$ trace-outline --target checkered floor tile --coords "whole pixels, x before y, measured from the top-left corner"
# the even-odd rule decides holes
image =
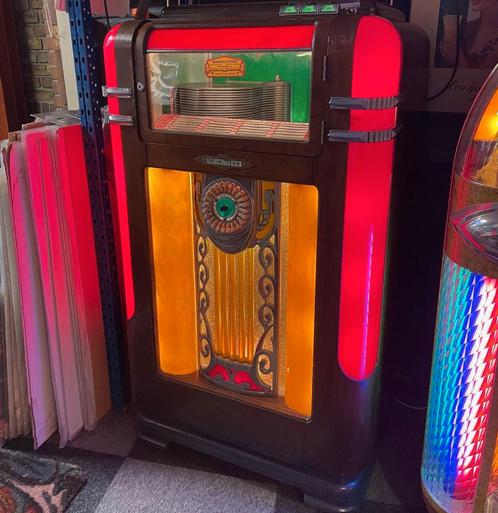
[[[175,444],[169,444],[166,450],[158,449],[137,438],[133,412],[121,413],[111,412],[92,433],[83,433],[66,448],[58,450],[56,437],[52,439],[38,450],[41,455],[79,465],[86,474],[88,482],[67,511],[71,513],[156,513],[160,511],[171,513],[202,513],[215,511],[221,513],[318,513],[315,509],[305,505],[298,491],[257,474]],[[399,411],[397,429],[390,433],[380,433],[380,452],[361,513],[420,513],[424,511],[420,495],[418,477],[420,443],[406,445],[406,429],[411,430],[417,440],[421,440],[423,429],[423,413]],[[26,439],[18,439],[9,442],[5,447],[25,451],[32,451],[32,442]]]

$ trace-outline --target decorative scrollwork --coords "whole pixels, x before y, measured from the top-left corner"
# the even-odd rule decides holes
[[[274,353],[268,350],[263,349],[255,354],[254,359],[260,373],[264,375],[268,375],[273,372],[274,362],[273,363]]]
[[[262,269],[263,273],[258,282],[258,289],[263,302],[258,311],[258,319],[263,329],[263,332],[258,342],[253,361],[253,371],[259,383],[264,383],[263,376],[272,376],[272,384],[271,389],[273,394],[276,394],[277,380],[276,361],[277,320],[278,284],[278,260],[276,247],[274,242],[268,240],[259,248],[258,259]]]
[[[231,178],[218,178],[207,182],[204,177],[196,199],[197,208],[196,212],[197,226],[195,243],[197,283],[198,335],[202,363],[200,373],[206,379],[225,389],[249,395],[277,396],[278,364],[278,329],[279,267],[278,246],[279,234],[277,221],[270,218],[279,216],[279,196],[277,187],[267,190],[262,204],[254,200],[254,189],[260,190],[258,183],[247,180],[243,183]],[[212,288],[209,273],[208,243],[216,246],[215,252],[219,250],[225,253],[237,253],[247,248],[249,243],[257,252],[257,262],[249,283],[245,283],[244,287],[251,286],[257,280],[257,310],[256,321],[259,325],[257,343],[251,339],[250,348],[254,351],[252,361],[232,355],[228,356],[215,351],[209,320],[211,316],[209,292]],[[254,238],[258,221],[261,229],[266,227],[271,220],[272,226],[267,228],[261,239]],[[235,308],[235,300],[224,304],[214,304],[214,308]],[[232,325],[231,330],[241,329]],[[255,206],[261,212],[253,212]]]
[[[210,360],[209,366],[201,370],[201,374],[208,380],[223,388],[248,395],[273,396],[277,394],[277,364],[276,337],[278,323],[276,314],[277,310],[278,291],[277,286],[278,280],[277,276],[278,262],[275,244],[276,237],[259,248],[258,259],[262,270],[262,274],[258,282],[258,289],[263,302],[258,311],[258,319],[263,330],[257,345],[253,359],[251,363],[239,362],[213,354],[211,342],[211,336],[206,312],[209,305],[209,296],[202,296],[202,291],[206,289],[208,272],[202,268],[206,254],[202,238],[199,234],[197,246],[198,259],[199,291],[199,303],[201,343],[201,354]],[[203,339],[203,326],[205,326],[205,334]]]
[[[198,232],[196,238],[196,251],[197,273],[198,284],[197,288],[198,318],[198,331],[200,350],[201,355],[208,360],[208,368],[213,365],[212,335],[208,317],[208,312],[210,304],[210,298],[207,290],[207,286],[209,279],[209,270],[206,264],[205,259],[208,253],[208,249],[206,241],[202,234]]]
[[[253,364],[240,362],[235,361],[217,356],[214,356],[212,366],[202,372],[203,376],[208,380],[223,388],[248,395],[260,395],[258,396],[272,395],[270,387],[262,382],[258,377]]]
[[[264,192],[264,197],[265,201],[268,206],[265,208],[261,207],[258,213],[258,217],[259,217],[257,230],[259,231],[263,229],[268,223],[271,217],[275,212],[275,190],[269,189]]]

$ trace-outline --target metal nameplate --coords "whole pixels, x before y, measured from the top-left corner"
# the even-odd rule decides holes
[[[204,165],[215,167],[221,170],[236,169],[245,169],[250,168],[255,166],[252,162],[245,160],[232,158],[227,155],[218,155],[216,156],[202,155],[194,158],[195,161]]]

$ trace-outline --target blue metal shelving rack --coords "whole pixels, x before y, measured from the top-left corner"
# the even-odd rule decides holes
[[[81,122],[83,129],[95,240],[102,304],[112,402],[113,407],[120,408],[124,406],[127,398],[124,367],[124,336],[121,312],[121,305],[110,202],[105,163],[101,112],[102,102],[101,85],[99,79],[99,56],[101,49],[95,46],[94,27],[90,7],[90,0],[66,0],[70,22],[81,118]]]

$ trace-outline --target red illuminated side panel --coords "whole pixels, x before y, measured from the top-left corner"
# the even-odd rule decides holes
[[[350,143],[348,150],[342,260],[339,324],[338,359],[341,369],[349,378],[360,381],[368,379],[375,370],[379,357],[386,247],[393,161],[394,141],[377,143]],[[398,96],[402,59],[402,46],[399,34],[391,23],[383,19],[371,16],[360,19],[355,40],[351,97],[356,98],[377,98]],[[351,131],[374,131],[394,128],[396,121],[396,109],[351,111]]]
[[[121,262],[124,286],[127,319],[131,319],[134,315],[135,307],[134,286],[132,268],[128,210],[126,181],[121,132],[120,126],[116,124],[110,124],[110,129],[112,145],[115,184],[117,200]],[[115,51],[115,39],[121,25],[115,25],[107,35],[104,44],[104,56],[107,87],[118,87]],[[119,98],[108,96],[108,106],[110,114],[119,114]]]

